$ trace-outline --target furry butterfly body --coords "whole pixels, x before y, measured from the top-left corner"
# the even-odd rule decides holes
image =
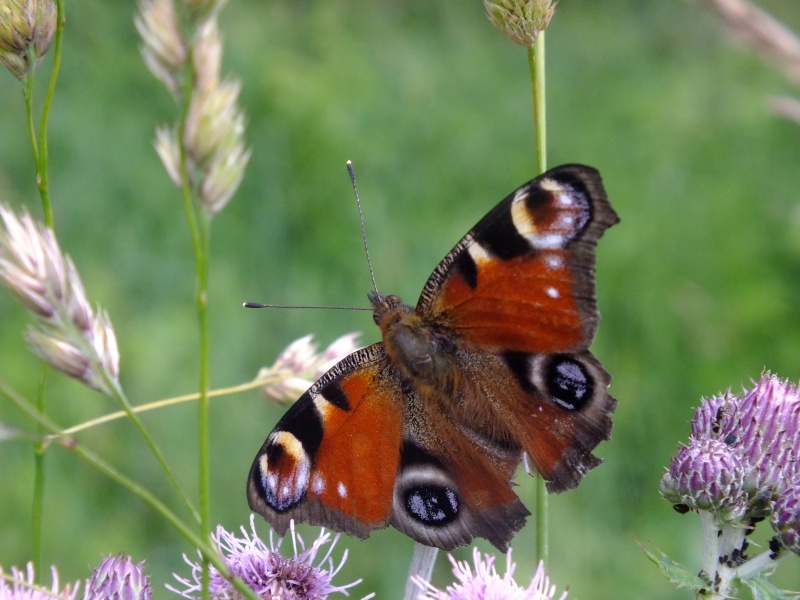
[[[273,429],[252,464],[247,488],[250,506],[283,534],[291,519],[319,524],[360,537],[390,524],[421,543],[448,549],[467,544],[475,537],[483,537],[504,552],[529,513],[512,489],[511,480],[524,452],[553,493],[576,487],[587,471],[602,462],[591,451],[610,434],[616,401],[607,394],[610,377],[588,349],[595,334],[599,317],[595,300],[595,244],[604,231],[619,220],[607,200],[598,172],[588,166],[566,165],[551,170],[520,187],[485,216],[438,265],[424,287],[415,309],[393,295],[370,294],[374,319],[383,333],[383,341],[349,355],[319,379],[293,406]]]

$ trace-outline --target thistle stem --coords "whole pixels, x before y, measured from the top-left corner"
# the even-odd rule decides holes
[[[419,589],[412,580],[412,576],[417,576],[426,581],[430,581],[432,573],[438,553],[439,548],[424,545],[416,541],[414,548],[405,587],[404,600],[414,600],[419,594]]]

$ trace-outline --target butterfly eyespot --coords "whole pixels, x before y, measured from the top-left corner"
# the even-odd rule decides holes
[[[285,512],[298,504],[305,498],[309,482],[310,468],[310,461],[308,456],[292,436],[283,432],[278,437],[256,461],[260,472],[260,494],[264,502],[271,508],[279,513]]]
[[[454,490],[443,486],[433,485],[425,485],[406,490],[405,495],[405,507],[410,517],[427,526],[442,526],[450,523],[457,519],[460,511],[460,499]]]
[[[594,382],[589,372],[581,363],[569,357],[563,356],[554,356],[547,367],[546,380],[547,390],[555,402],[561,407],[570,411],[579,410],[589,402],[593,394]]]

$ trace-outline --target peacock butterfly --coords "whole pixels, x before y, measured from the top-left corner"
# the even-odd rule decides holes
[[[482,536],[503,552],[530,513],[512,489],[512,478],[524,452],[546,482],[550,493],[576,487],[586,473],[602,461],[591,453],[599,442],[610,437],[615,400],[606,393],[611,378],[588,349],[600,320],[595,299],[595,244],[605,230],[619,221],[606,196],[598,171],[585,165],[566,165],[552,169],[519,188],[490,211],[443,259],[426,282],[415,309],[396,296],[370,293],[374,321],[381,329],[383,341],[352,353],[329,370],[301,396],[270,433],[251,466],[247,487],[249,505],[283,535],[293,518],[364,538],[389,524],[423,544],[449,550]]]

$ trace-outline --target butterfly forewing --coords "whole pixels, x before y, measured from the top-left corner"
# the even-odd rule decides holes
[[[299,399],[281,420],[267,439],[253,463],[248,484],[248,497],[251,508],[261,514],[283,535],[291,519],[323,525],[365,538],[371,529],[387,526],[391,515],[392,495],[399,461],[403,408],[402,394],[389,372],[390,366],[380,343],[351,354],[330,370]]]
[[[559,352],[586,349],[594,336],[598,318],[594,292],[595,244],[604,230],[619,220],[607,200],[597,170],[579,165],[566,165],[552,170],[522,186],[496,206],[465,236],[438,266],[424,287],[416,311],[425,318],[442,324],[467,341],[488,348],[535,352]]]

